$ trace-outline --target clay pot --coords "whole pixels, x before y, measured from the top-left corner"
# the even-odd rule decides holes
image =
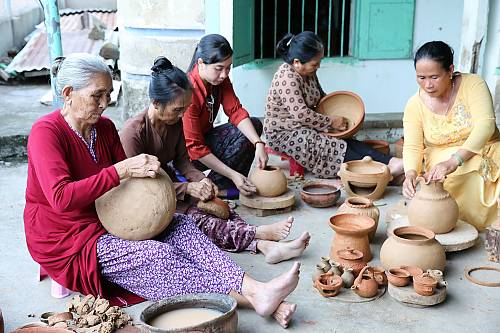
[[[341,267],[342,268],[340,264],[335,262],[331,260],[330,261],[331,268],[327,271],[333,274],[338,275],[340,276],[342,273]]]
[[[373,219],[367,216],[363,216],[354,214],[338,214],[331,217],[329,221],[329,225],[335,232],[335,234],[331,244],[330,253],[330,257],[331,257],[338,261],[339,259],[337,251],[347,248],[357,249],[363,253],[363,259],[366,263],[372,259],[372,254],[370,248],[368,237],[369,231],[373,229],[375,222]]]
[[[329,271],[331,267],[330,261],[330,257],[322,256],[321,259],[322,263],[324,264],[325,268],[324,267],[325,272]]]
[[[165,171],[161,170],[155,178],[129,178],[122,180],[119,186],[112,189],[100,197],[94,202],[100,222],[108,232],[120,238],[130,240],[141,240],[152,239],[166,229],[171,221],[176,209],[176,194],[171,180]]]
[[[312,181],[303,185],[302,189],[300,193],[302,200],[311,206],[321,208],[333,206],[339,198],[341,194],[340,188],[332,184],[327,183],[323,181]]]
[[[337,255],[339,263],[345,271],[346,268],[351,268],[356,277],[362,269],[367,265],[367,261],[363,260],[364,255],[361,251],[354,249],[349,248],[345,248],[337,251]]]
[[[279,196],[287,191],[287,180],[285,175],[279,167],[267,165],[264,169],[257,168],[253,169],[248,179],[256,186],[258,195],[266,197],[275,197]]]
[[[409,272],[401,268],[392,268],[388,270],[386,274],[388,282],[393,285],[399,287],[403,287],[409,284],[410,280],[410,276],[411,276]]]
[[[402,136],[402,138],[395,142],[394,145],[394,156],[402,159],[403,155],[404,139]]]
[[[423,296],[430,296],[434,294],[437,283],[438,283],[436,279],[429,274],[427,273],[423,273],[423,274],[413,277],[413,285],[416,293]]]
[[[401,265],[400,268],[409,272],[411,277],[417,276],[423,274],[423,270],[419,267],[406,265]]]
[[[432,230],[434,233],[439,234],[450,232],[456,225],[459,213],[458,206],[455,200],[443,187],[443,182],[431,181],[427,183],[423,177],[417,177],[417,181],[420,185],[420,190],[416,192],[408,207],[408,218],[410,225],[423,227]]]
[[[341,276],[343,283],[343,287],[346,288],[351,288],[354,282],[355,278],[354,272],[353,272],[352,268],[345,268],[344,271]]]
[[[326,273],[319,276],[314,283],[314,287],[319,291],[322,296],[327,297],[332,297],[337,295],[342,287],[343,282],[340,276],[334,275],[330,273]]]
[[[325,271],[325,264],[322,262],[318,264],[315,267],[314,271],[312,275],[312,280],[313,282],[322,274],[326,273],[328,271]]]
[[[351,289],[355,291],[360,297],[369,298],[373,297],[377,294],[378,290],[378,285],[375,279],[372,274],[364,274],[368,267],[369,266],[365,266],[362,270],[358,276],[355,280],[353,286],[352,284]]]
[[[378,199],[383,196],[383,194],[388,183],[392,178],[388,166],[382,163],[373,161],[370,156],[365,156],[362,160],[358,160],[342,163],[338,175],[340,176],[346,192],[350,196],[359,196],[374,200]]]
[[[389,142],[382,140],[363,140],[362,142],[370,146],[374,149],[386,155],[389,155],[390,153],[390,149]]]
[[[372,201],[370,199],[362,197],[355,196],[347,198],[343,204],[337,209],[337,214],[342,213],[347,213],[367,216],[372,218],[375,222],[374,226],[369,232],[368,236],[370,241],[372,240],[375,234],[378,225],[379,217],[380,213],[378,208],[374,206]]]
[[[420,227],[406,226],[393,229],[389,237],[382,245],[380,253],[380,259],[383,266],[387,269],[404,265],[411,266],[417,266],[423,270],[432,269],[444,270],[446,262],[445,252],[441,244],[435,240],[435,234],[430,230]]]
[[[216,197],[211,200],[204,202],[200,200],[197,204],[197,208],[208,214],[213,215],[217,217],[225,220],[229,218],[230,212],[230,210],[228,204],[224,201],[219,198]]]
[[[375,266],[376,267],[370,266],[368,269],[368,271],[372,273],[379,286],[379,287],[387,285],[388,282],[386,272],[385,274],[385,270],[383,267]]]

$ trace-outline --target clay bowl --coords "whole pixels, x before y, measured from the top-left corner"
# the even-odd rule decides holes
[[[416,276],[413,277],[413,282],[414,288],[416,293],[423,296],[430,296],[434,294],[436,287],[438,282],[436,278],[427,273],[423,273],[423,274]]]
[[[202,293],[198,294],[190,294],[173,297],[154,303],[144,309],[141,313],[140,317],[141,325],[144,326],[145,331],[162,333],[171,332],[236,332],[238,319],[236,309],[237,303],[235,299],[228,295],[222,294],[215,294]],[[156,317],[169,311],[187,308],[203,308],[216,310],[221,312],[220,316],[214,319],[195,325],[172,329],[167,329],[155,327],[150,325],[151,321]]]
[[[414,266],[403,265],[399,267],[409,272],[411,277],[414,277],[420,275],[424,273],[422,269],[420,267]]]
[[[383,140],[363,140],[363,144],[364,143],[371,146],[374,149],[384,154],[389,155],[390,151],[390,147],[388,142]]]
[[[322,296],[327,297],[332,297],[337,295],[340,291],[342,287],[343,283],[342,279],[340,276],[330,273],[321,274],[315,281],[314,286],[319,291]]]
[[[399,268],[392,268],[387,271],[386,274],[388,281],[391,284],[398,287],[402,287],[408,285],[410,281],[410,273],[407,271],[403,269]]]
[[[332,206],[336,203],[339,198],[341,194],[340,188],[332,184],[327,183],[323,181],[312,181],[303,185],[300,194],[303,201],[309,205],[313,207],[323,208]]]
[[[317,110],[318,113],[329,116],[340,116],[346,118],[348,121],[348,128],[344,131],[333,131],[326,134],[338,138],[346,138],[354,136],[360,128],[363,122],[365,115],[365,108],[362,99],[355,93],[347,91],[337,91],[332,93],[331,93],[322,98],[318,105]]]

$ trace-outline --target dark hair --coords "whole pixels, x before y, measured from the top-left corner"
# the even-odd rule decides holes
[[[415,54],[414,61],[414,66],[416,69],[416,64],[419,60],[424,59],[429,59],[437,62],[441,64],[442,68],[448,71],[453,63],[453,49],[449,45],[442,41],[432,41],[426,43],[419,48]]]
[[[289,64],[293,63],[294,59],[298,59],[303,64],[308,62],[324,49],[324,45],[319,36],[310,31],[305,31],[295,35],[289,33],[284,36],[278,43],[276,47],[278,54],[282,56],[283,60]]]
[[[176,99],[183,93],[192,89],[191,85],[187,76],[183,71],[173,65],[166,57],[160,56],[155,60],[152,69],[151,67],[152,72],[149,87],[149,96],[151,100],[156,100],[163,104],[166,104]]]
[[[201,38],[195,50],[189,67],[188,72],[192,70],[197,62],[198,59],[201,58],[205,64],[212,64],[220,62],[225,60],[233,55],[233,51],[228,41],[222,36],[218,34],[210,34]]]

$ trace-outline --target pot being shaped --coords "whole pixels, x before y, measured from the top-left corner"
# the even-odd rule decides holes
[[[253,169],[248,179],[256,186],[258,195],[266,197],[276,197],[286,192],[287,190],[287,180],[285,175],[279,167],[267,165],[264,169],[257,168]]]
[[[371,217],[352,214],[338,214],[331,217],[329,221],[329,225],[335,232],[335,234],[331,244],[330,253],[330,257],[334,258],[337,262],[339,259],[337,252],[340,250],[348,248],[360,250],[363,254],[363,261],[367,262],[372,259],[372,255],[369,243],[368,236],[369,231],[374,227],[375,222]]]
[[[420,189],[411,201],[408,208],[408,218],[410,225],[423,227],[431,230],[437,234],[448,233],[455,227],[458,219],[459,211],[458,206],[455,200],[443,187],[443,182],[432,181],[426,182],[423,177],[418,177],[417,181],[420,185]]]
[[[391,268],[403,266],[416,266],[425,271],[428,269],[435,269],[444,270],[446,263],[445,251],[441,244],[435,239],[435,235],[431,230],[420,227],[408,226],[396,228],[391,232],[390,236],[383,244],[380,251],[380,260],[387,271]]]
[[[366,298],[370,298],[376,295],[378,291],[378,284],[374,278],[373,274],[369,273],[365,274],[365,271],[369,268],[366,265],[362,270],[356,279],[351,287],[351,289],[355,291],[358,296]]]
[[[164,170],[160,170],[155,178],[129,178],[122,180],[119,186],[112,189],[104,194],[95,201],[96,210],[100,221],[106,230],[110,233],[120,238],[130,240],[144,240],[153,238],[165,230],[170,223],[176,210],[176,195],[173,184],[170,178]]]
[[[337,209],[337,214],[342,213],[347,213],[361,215],[371,217],[375,221],[375,225],[370,231],[368,235],[370,241],[372,240],[376,232],[379,220],[380,213],[378,208],[374,206],[372,200],[364,197],[354,196],[346,199],[344,203]]]
[[[364,254],[360,251],[355,249],[348,248],[342,249],[337,251],[337,255],[339,264],[341,265],[344,270],[348,268],[352,269],[354,274],[357,276],[362,269],[367,265],[367,261],[363,260]]]
[[[338,175],[340,176],[346,192],[350,196],[359,196],[374,200],[378,199],[383,196],[383,194],[388,183],[392,178],[388,166],[382,163],[374,161],[370,156],[366,156],[361,160],[356,160],[342,163]]]

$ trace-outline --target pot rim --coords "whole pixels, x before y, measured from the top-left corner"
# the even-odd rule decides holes
[[[271,165],[266,165],[266,167],[262,169],[259,169],[260,171],[271,172],[279,170],[281,170],[281,168],[277,166]]]
[[[398,241],[402,243],[414,245],[421,245],[432,242],[435,238],[435,233],[429,229],[423,227],[415,226],[401,226],[403,227],[398,227],[394,229],[390,232],[391,237],[395,238]],[[427,239],[415,240],[409,239],[401,237],[401,235],[416,235],[425,237]]]
[[[330,227],[336,232],[343,234],[353,235],[356,234],[368,234],[375,225],[375,220],[368,216],[360,215],[349,213],[339,213],[341,214],[336,214],[330,217],[329,222]],[[369,224],[369,225],[365,227],[360,225],[359,221],[357,227],[355,230],[347,228],[344,226],[340,226],[335,224],[336,221],[343,221],[343,219],[354,220],[361,220]]]
[[[392,277],[407,279],[405,278],[410,278],[411,274],[407,270],[400,268],[392,268],[387,271],[387,275],[394,276]]]
[[[327,184],[322,182],[316,181],[310,181],[312,182],[305,183],[302,187],[301,191],[306,194],[314,196],[327,195],[336,194],[340,191],[340,187],[336,186],[332,184]],[[324,193],[320,193],[310,192],[306,189],[309,188],[321,188],[332,189],[329,191],[325,191]]]
[[[365,208],[371,207],[373,205],[373,201],[370,199],[365,197],[359,196],[353,196],[346,199],[345,202],[348,206],[354,207]]]

